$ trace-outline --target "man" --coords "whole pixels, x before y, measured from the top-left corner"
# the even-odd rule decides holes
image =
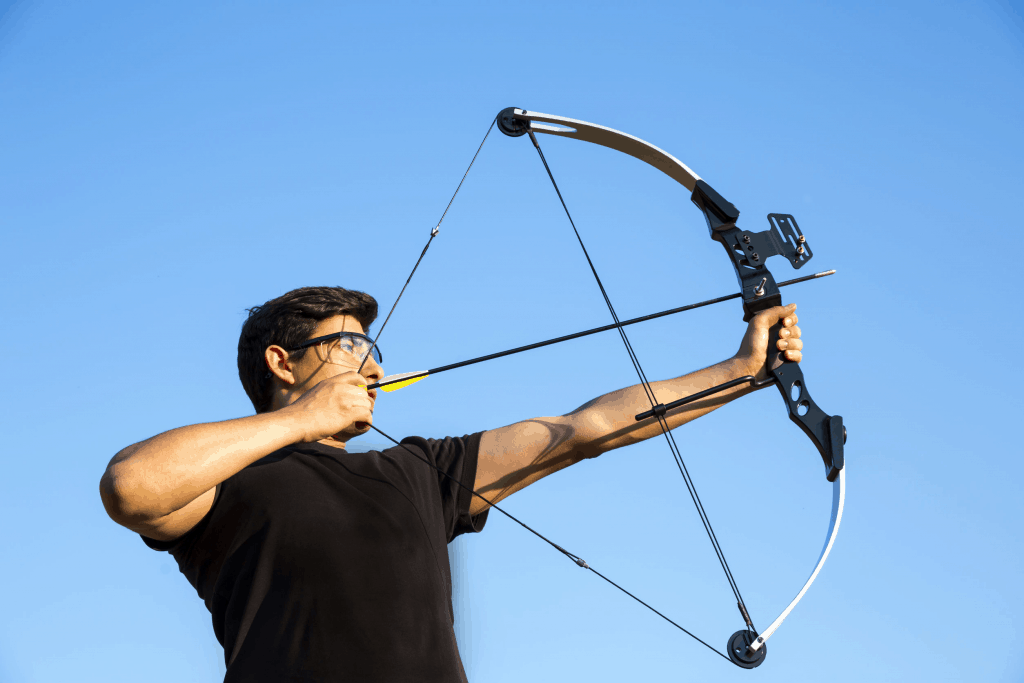
[[[295,290],[252,309],[239,337],[239,377],[256,410],[256,416],[177,428],[126,448],[111,459],[99,487],[110,518],[141,535],[149,547],[171,553],[212,614],[215,634],[225,649],[228,681],[466,681],[454,636],[447,544],[460,534],[482,530],[489,506],[561,468],[662,433],[654,420],[637,423],[633,416],[651,407],[641,385],[608,393],[562,416],[537,418],[466,436],[436,440],[413,437],[384,452],[348,453],[345,442],[369,430],[377,392],[365,388],[383,377],[380,354],[365,334],[378,313],[374,298],[340,287],[309,287]],[[684,376],[651,384],[663,404],[743,375],[763,376],[770,341],[792,361],[801,361],[802,343],[794,305],[764,311],[751,320],[737,354],[720,363]],[[751,390],[741,386],[668,413],[669,426],[675,428]],[[768,328],[783,318],[779,339],[769,340]]]

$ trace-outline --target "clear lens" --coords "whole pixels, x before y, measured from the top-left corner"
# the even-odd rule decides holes
[[[330,363],[345,364],[353,359],[361,363],[372,345],[372,341],[361,336],[349,335],[343,335],[339,339],[322,342],[320,346],[322,360]],[[373,346],[373,358],[377,363],[381,363],[381,356],[378,348]]]

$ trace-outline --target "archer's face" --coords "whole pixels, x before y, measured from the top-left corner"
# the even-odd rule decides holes
[[[283,406],[292,403],[318,383],[331,377],[350,372],[360,372],[367,380],[366,384],[372,384],[384,376],[383,370],[371,354],[365,362],[351,350],[351,346],[341,340],[335,339],[307,349],[302,357],[297,359],[289,353],[286,362],[294,377],[295,383],[290,386],[282,386],[278,404]],[[340,332],[366,333],[358,319],[348,315],[342,315],[323,320],[308,338],[313,338]],[[370,390],[371,400],[375,401],[377,390]]]

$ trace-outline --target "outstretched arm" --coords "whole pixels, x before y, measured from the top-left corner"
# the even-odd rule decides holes
[[[554,472],[574,463],[662,434],[656,420],[637,422],[634,416],[652,408],[643,386],[635,385],[600,396],[566,415],[530,419],[484,433],[481,440],[475,487],[477,493],[494,503]],[[738,352],[728,360],[683,376],[649,384],[659,403],[666,404],[731,380],[750,375],[763,379],[767,374],[765,363],[770,341],[786,353],[786,360],[798,362],[802,359],[802,343],[794,304],[762,311],[750,321]],[[738,386],[670,411],[665,418],[671,430],[754,390],[749,386]],[[769,328],[781,319],[785,322],[778,339],[769,341]],[[474,515],[489,506],[476,497],[470,507]]]

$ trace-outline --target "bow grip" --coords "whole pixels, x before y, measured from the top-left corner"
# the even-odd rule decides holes
[[[844,446],[846,439],[846,432],[841,415],[831,416],[827,414],[815,403],[806,387],[802,371],[798,363],[785,360],[784,351],[769,348],[767,366],[787,406],[790,418],[808,437],[819,451],[826,469],[826,479],[831,482],[835,480],[844,465]],[[769,329],[769,340],[776,340],[783,325],[781,320]]]

